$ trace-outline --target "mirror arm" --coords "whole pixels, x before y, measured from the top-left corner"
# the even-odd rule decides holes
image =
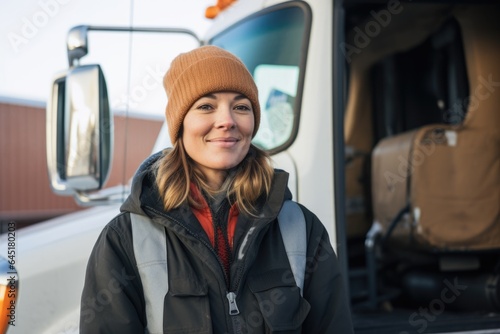
[[[126,32],[138,32],[161,33],[169,33],[186,34],[195,38],[201,46],[201,40],[192,30],[181,28],[171,28],[149,27],[126,27],[100,26],[80,25],[72,28],[68,33],[67,42],[68,61],[70,67],[78,65],[80,59],[88,54],[88,31]]]
[[[74,196],[79,206],[88,206],[105,205],[123,203],[126,198],[130,192],[130,187],[127,185],[118,185],[91,194],[84,191],[76,191]]]

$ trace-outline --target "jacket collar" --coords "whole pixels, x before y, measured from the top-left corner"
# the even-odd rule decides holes
[[[155,162],[163,156],[163,152],[157,152],[146,159],[139,167],[133,179],[131,189],[131,193],[119,210],[131,212],[143,215],[149,215],[143,210],[146,208],[151,208],[155,211],[164,213],[163,206],[155,181],[155,177],[153,169]],[[278,214],[284,201],[293,198],[287,186],[288,180],[288,173],[281,170],[275,170],[270,193],[267,200],[263,198],[258,203],[259,212],[258,219],[274,219]],[[179,219],[183,216],[179,213],[169,212],[165,214],[177,216]]]

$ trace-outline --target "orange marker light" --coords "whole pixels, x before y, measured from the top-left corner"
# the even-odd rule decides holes
[[[18,291],[18,276],[14,269],[12,269],[8,261],[2,257],[0,257],[0,334],[6,334],[9,324],[15,324],[15,314],[16,302]]]
[[[205,14],[206,18],[212,19],[216,17],[219,13],[236,1],[237,0],[217,0],[217,3],[213,6],[207,7]]]

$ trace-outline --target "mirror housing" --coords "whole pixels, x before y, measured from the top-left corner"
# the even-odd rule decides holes
[[[111,116],[106,85],[102,70],[99,65],[85,65],[71,68],[55,77],[47,109],[46,119],[47,139],[47,163],[50,183],[53,191],[61,195],[72,195],[84,191],[92,191],[102,189],[109,175],[112,157],[113,120]]]

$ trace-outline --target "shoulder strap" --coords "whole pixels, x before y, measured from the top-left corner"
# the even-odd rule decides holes
[[[297,203],[290,200],[285,201],[281,210],[278,216],[278,221],[286,251],[296,283],[300,290],[301,296],[303,293],[303,288],[306,262],[307,242],[305,217],[301,209]]]
[[[164,297],[168,292],[169,288],[168,281],[167,253],[165,229],[160,225],[155,223],[148,217],[132,213],[130,213],[132,232],[134,253],[143,287],[145,301],[147,322],[146,333],[154,334],[163,333]],[[164,249],[164,252],[158,251]]]

